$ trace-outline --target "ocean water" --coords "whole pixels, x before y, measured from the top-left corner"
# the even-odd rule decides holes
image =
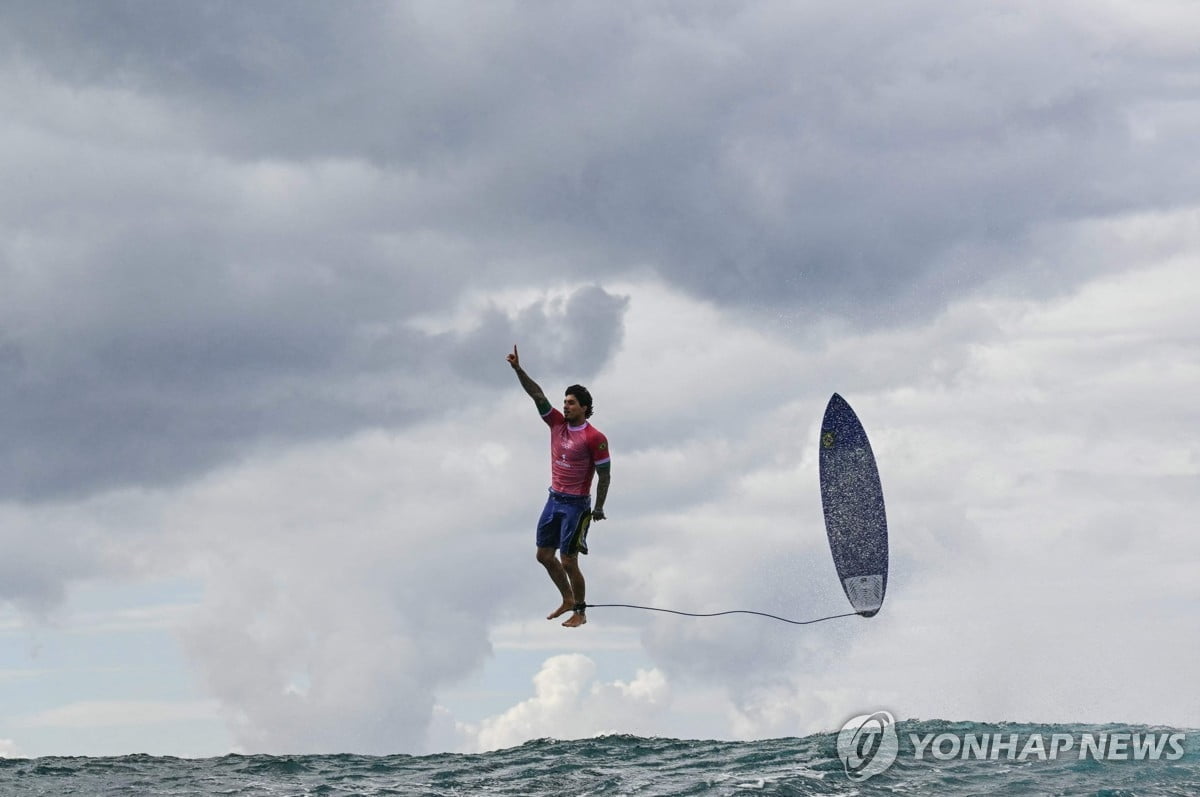
[[[398,755],[381,757],[352,755],[236,756],[205,759],[154,757],[0,759],[0,795],[325,795],[332,797],[355,795],[690,795],[1091,795],[1098,797],[1131,797],[1135,795],[1200,795],[1200,732],[1187,733],[1174,760],[1168,760],[1169,745],[1158,760],[1138,760],[1122,746],[1114,752],[1131,760],[1097,760],[1093,753],[1080,760],[1078,746],[1084,735],[1173,733],[1179,729],[1111,725],[1084,726],[954,723],[910,720],[897,723],[899,748],[894,765],[862,783],[849,780],[837,750],[837,733],[749,742],[686,740],[615,735],[574,741],[539,739],[514,748],[481,754]],[[1000,747],[995,760],[934,759],[930,743],[918,761],[911,734],[923,739],[944,735],[940,753],[945,758],[955,749],[950,736],[1018,735],[1019,744],[1012,756]],[[1072,736],[1073,746],[1053,759],[1033,753],[1018,761],[1025,739],[1041,733],[1048,748],[1053,734]]]

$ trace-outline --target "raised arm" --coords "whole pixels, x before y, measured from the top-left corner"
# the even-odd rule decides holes
[[[505,357],[516,373],[521,384],[527,393],[534,401],[539,413],[543,415],[550,411],[552,405],[545,396],[541,388],[525,372],[520,365],[517,347],[514,343],[513,352]]]

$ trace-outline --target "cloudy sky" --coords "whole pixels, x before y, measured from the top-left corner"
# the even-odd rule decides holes
[[[833,730],[853,715],[884,708],[899,716],[983,721],[1134,722],[1200,728],[1195,662],[1200,654],[1200,336],[1194,318],[1200,290],[1200,55],[1194,45],[1200,12],[1192,2],[912,2],[856,8],[812,2],[164,3],[111,1],[0,6],[0,755],[472,751],[605,732],[747,740]],[[612,493],[585,565],[591,599],[709,612],[743,607],[802,619],[846,611],[822,530],[815,455],[820,415],[835,390],[854,405],[872,437],[889,509],[893,574],[882,613],[801,628],[747,616],[700,619],[596,608],[586,629],[569,632],[542,619],[558,598],[534,557],[533,531],[548,480],[546,432],[503,359],[516,342],[529,373],[555,396],[571,381],[589,384],[614,456]]]

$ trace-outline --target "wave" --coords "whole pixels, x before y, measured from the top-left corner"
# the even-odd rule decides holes
[[[851,781],[839,752],[837,732],[755,741],[698,740],[612,735],[575,740],[539,739],[508,749],[479,754],[393,755],[232,755],[203,760],[139,755],[107,758],[55,757],[35,759],[0,759],[0,794],[52,794],[70,792],[99,795],[330,795],[522,795],[737,795],[1076,794],[1100,797],[1200,794],[1200,733],[1160,726],[992,723],[910,719],[897,722],[896,761],[869,780]]]

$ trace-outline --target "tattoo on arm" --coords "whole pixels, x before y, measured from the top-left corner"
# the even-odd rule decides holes
[[[610,463],[596,467],[598,479],[597,488],[597,494],[595,508],[602,511],[606,500],[610,482],[611,470]]]
[[[543,414],[550,409],[550,403],[546,398],[540,386],[535,382],[525,373],[523,369],[517,368],[516,372],[522,387],[534,401],[540,413]]]

